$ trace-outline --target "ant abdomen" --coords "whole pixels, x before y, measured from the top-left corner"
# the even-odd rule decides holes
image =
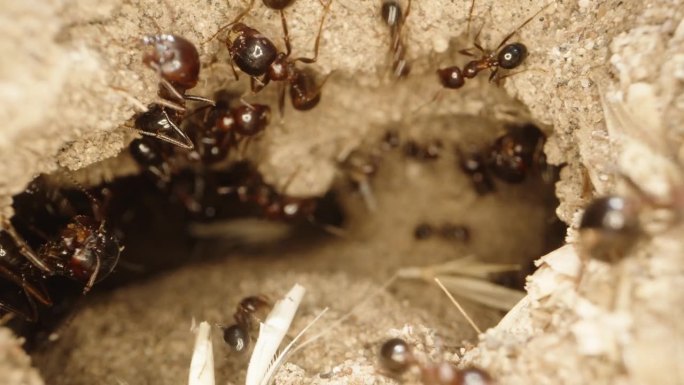
[[[439,78],[441,85],[446,88],[451,89],[457,89],[462,87],[465,83],[464,75],[460,68],[456,66],[450,67],[436,70]]]
[[[264,5],[272,9],[279,10],[281,10],[289,6],[293,3],[294,0],[263,0]]]
[[[320,101],[321,96],[320,87],[317,85],[313,74],[307,71],[297,71],[293,76],[290,86],[290,95],[292,104],[295,109],[302,111],[313,109]]]
[[[249,137],[254,136],[263,131],[270,122],[271,109],[268,105],[256,104],[250,105],[242,105],[235,108],[231,111],[232,113],[234,124],[234,129],[238,134]]]
[[[226,45],[233,61],[243,72],[251,76],[256,77],[262,76],[268,72],[270,66],[276,59],[278,51],[274,44],[257,30],[249,27],[241,23],[237,23],[232,28],[231,32],[237,35],[232,41],[227,40]]]
[[[497,59],[498,64],[501,68],[508,69],[513,69],[520,65],[524,61],[527,56],[527,49],[525,45],[521,43],[512,43],[503,47],[498,54]]]
[[[193,43],[182,37],[170,34],[160,34],[158,35],[148,35],[143,38],[143,43],[147,48],[143,55],[143,63],[158,71],[163,78],[179,88],[181,93],[185,90],[190,89],[195,87],[199,79],[200,64],[199,55],[197,50]]]

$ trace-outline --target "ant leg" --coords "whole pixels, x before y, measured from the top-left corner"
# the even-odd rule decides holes
[[[23,239],[16,231],[13,225],[9,221],[5,221],[4,225],[4,229],[13,239],[17,245],[22,255],[23,255],[34,265],[43,271],[51,274],[55,272],[46,264],[40,258],[35,252]]]
[[[281,82],[278,84],[279,90],[278,106],[281,117],[281,119],[284,115],[285,99],[286,88],[285,85]]]
[[[497,79],[494,79],[497,85],[501,80],[507,78],[507,77],[511,77],[518,74],[529,71],[540,71],[546,73],[547,73],[547,71],[541,68],[529,68],[531,69],[526,69],[514,72],[509,72],[504,75],[497,75]],[[490,82],[492,76],[490,74]]]
[[[291,53],[291,44],[289,36],[289,31],[287,26],[287,22],[285,17],[284,10],[281,9],[280,12],[281,21],[283,32],[283,37],[286,49],[286,57],[289,57]]]
[[[203,45],[209,42],[215,38],[218,34],[237,23],[249,13],[253,7],[255,2],[255,0],[251,0],[248,6],[229,23],[224,25],[220,27],[218,31],[212,35],[209,39],[205,40],[202,44]]]
[[[187,100],[199,102],[203,102],[209,104],[209,105],[215,107],[217,103],[213,100],[201,96],[193,95],[184,95],[184,99]]]
[[[96,263],[94,271],[91,275],[83,290],[82,294],[85,295],[88,293],[96,281],[100,269],[101,263],[99,256],[96,259]]]
[[[165,99],[160,99],[155,102],[155,104],[156,104],[164,106],[180,112],[184,112],[187,111],[185,107],[173,102],[169,101]]]
[[[316,62],[318,56],[320,43],[320,39],[322,34],[322,31],[326,17],[331,7],[333,0],[329,0],[325,8],[323,16],[319,25],[318,33],[315,41],[314,50],[314,54],[313,58],[306,58],[302,57],[294,59],[294,62],[299,61],[309,64]]]
[[[182,101],[185,99],[183,95],[167,80],[163,78],[160,75],[160,79],[159,83],[171,93],[178,101]]]
[[[179,140],[160,132],[152,132],[134,129],[143,135],[151,136],[156,138],[186,149],[191,150],[194,148],[194,145],[188,136],[172,121],[164,109],[163,112],[165,118],[174,131],[182,138],[182,141]]]
[[[406,12],[403,19],[402,24],[403,24],[408,17],[410,13],[411,9],[412,0],[408,0],[407,5]]]
[[[494,81],[497,86],[499,85],[500,78],[498,77],[497,76],[499,67],[494,67],[494,68],[491,72],[489,78],[489,82],[490,82]]]
[[[250,87],[253,94],[255,94],[259,92],[264,88],[270,83],[270,77],[267,72],[261,79],[255,77],[251,77],[250,80]]]

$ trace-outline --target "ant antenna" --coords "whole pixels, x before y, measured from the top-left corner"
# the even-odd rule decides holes
[[[70,180],[72,184],[73,184],[90,200],[93,205],[93,207],[98,209],[99,211],[101,208],[100,202],[84,187],[84,185],[77,181],[75,177],[72,172],[66,170],[65,174]]]
[[[248,6],[229,23],[219,28],[219,30],[201,44],[204,45],[214,39],[218,34],[222,32],[228,28],[231,27],[237,23],[249,13],[254,6],[255,0],[251,0]]]
[[[550,2],[549,2],[530,17],[526,20],[512,32],[504,38],[500,44],[499,44],[495,50],[496,51],[497,51],[514,35],[530,22],[538,15],[552,4],[554,3]]]
[[[471,22],[472,17],[475,3],[475,0],[472,0],[468,15],[467,26],[467,34],[468,38],[470,36]]]
[[[300,61],[304,63],[308,63],[308,64],[316,62],[318,56],[319,50],[320,40],[325,20],[330,10],[333,0],[329,0],[325,6],[324,14],[319,25],[318,32],[315,42],[314,49],[314,54],[313,58],[307,58],[303,57],[297,58],[293,61]]]
[[[441,289],[447,296],[461,313],[471,326],[478,334],[482,334],[482,332],[463,308],[459,303],[437,277],[435,277],[434,280]]]

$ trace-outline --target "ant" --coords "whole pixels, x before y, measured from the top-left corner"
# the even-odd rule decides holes
[[[380,363],[383,368],[393,375],[398,376],[404,373],[414,366],[419,367],[421,375],[422,382],[427,385],[490,385],[494,383],[492,377],[485,370],[472,366],[463,369],[459,369],[447,362],[435,363],[422,363],[414,356],[408,343],[402,339],[398,338],[392,338],[383,343],[380,349],[379,358]]]
[[[420,161],[433,161],[439,159],[441,155],[443,148],[443,144],[441,140],[437,139],[432,141],[427,144],[422,145],[418,143],[414,140],[410,140],[405,143],[403,149],[404,154],[408,157],[410,157]]]
[[[411,5],[411,0],[408,0],[408,4],[406,10],[406,14],[402,16],[402,9],[399,3],[394,0],[384,0],[381,9],[381,15],[383,20],[390,30],[390,51],[392,55],[392,73],[394,77],[398,79],[406,77],[410,72],[410,64],[405,60],[406,49],[404,40],[401,33],[405,22],[410,13]]]
[[[271,307],[269,300],[260,294],[259,296],[251,296],[243,298],[238,305],[234,313],[233,317],[236,323],[227,327],[222,327],[224,340],[234,352],[240,354],[244,353],[248,350],[250,343],[250,334],[255,331],[256,326],[255,323],[261,322],[266,316],[268,311]]]
[[[417,240],[425,240],[435,235],[439,235],[442,239],[461,242],[467,242],[470,238],[470,231],[468,227],[447,222],[437,227],[428,223],[421,223],[416,226],[414,230],[414,238]]]
[[[267,6],[280,10],[281,22],[284,34],[286,52],[280,52],[271,41],[257,30],[239,22],[248,12],[256,1],[252,0],[247,9],[237,16],[234,21],[220,28],[211,39],[226,28],[231,28],[225,42],[231,61],[231,65],[235,78],[239,79],[235,67],[250,76],[252,93],[256,93],[263,89],[271,81],[282,81],[288,83],[291,102],[294,108],[301,111],[311,110],[319,103],[321,96],[321,90],[325,81],[317,86],[313,72],[298,69],[295,63],[300,62],[307,64],[316,63],[319,51],[320,40],[325,19],[332,4],[332,0],[325,5],[325,10],[320,23],[314,47],[314,54],[312,58],[301,57],[289,59],[292,51],[286,19],[283,10],[291,2],[274,1],[270,2],[264,1]],[[285,89],[281,88],[279,95],[279,111],[283,112],[285,100]]]
[[[33,226],[38,223],[46,225],[55,222],[56,218],[44,219],[40,215],[58,213],[60,208],[68,207],[73,210],[73,206],[62,197],[62,202],[45,202],[37,198],[51,198],[51,196],[37,197],[37,193],[46,193],[41,180],[35,180],[24,193],[15,197],[15,206],[17,213],[13,219],[16,224],[26,228],[42,239],[42,244],[36,249],[17,230],[11,221],[6,221],[0,231],[0,277],[4,288],[0,294],[0,309],[18,315],[31,322],[38,321],[38,303],[51,307],[53,303],[45,284],[47,277],[60,276],[84,283],[83,294],[87,293],[95,283],[109,275],[117,265],[121,249],[119,241],[104,221],[102,207],[86,190],[82,191],[92,202],[93,216],[70,213],[67,219],[56,225],[57,235],[51,238]],[[30,213],[25,219],[20,217],[25,208],[33,208],[44,203],[41,213]]]
[[[487,148],[480,151],[473,151],[466,153],[457,148],[460,168],[469,176],[478,195],[485,195],[496,190],[490,174],[503,181],[510,184],[518,184],[523,182],[531,172],[538,172],[546,182],[550,181],[556,168],[547,164],[542,150],[547,138],[540,129],[532,124],[526,124],[507,127],[507,132],[499,137]]]
[[[472,151],[465,154],[461,149],[457,148],[458,162],[461,169],[464,173],[470,177],[475,190],[478,195],[483,196],[496,190],[487,167],[487,161],[481,153]]]
[[[585,209],[580,222],[579,229],[580,243],[583,253],[608,262],[615,262],[622,258],[634,245],[639,238],[641,231],[639,216],[638,204],[630,199],[614,195],[594,199]]]
[[[523,44],[519,42],[507,43],[511,38],[543,11],[552,3],[548,3],[526,20],[512,32],[505,36],[499,44],[494,50],[488,50],[482,47],[478,42],[479,35],[482,29],[479,30],[474,39],[474,47],[481,53],[478,59],[472,49],[459,50],[459,53],[475,58],[466,64],[461,71],[459,66],[454,66],[438,69],[437,74],[440,82],[443,87],[449,89],[457,89],[462,87],[465,83],[466,79],[471,79],[477,76],[481,71],[489,69],[490,71],[489,81],[495,81],[497,85],[500,80],[511,75],[499,76],[499,69],[510,70],[516,68],[522,64],[528,55],[527,47]],[[476,0],[472,0],[468,18],[468,33],[470,33],[470,22],[472,17],[475,1]]]
[[[184,117],[186,100],[198,101],[214,105],[214,101],[203,97],[186,94],[186,91],[195,87],[199,80],[200,63],[199,54],[195,45],[188,40],[180,36],[169,34],[158,34],[143,37],[142,42],[145,48],[142,62],[159,74],[159,89],[158,94],[162,100],[149,106],[147,111],[139,115],[135,121],[135,127],[141,134],[151,136],[186,149],[193,149],[193,143],[179,127],[179,123]],[[170,135],[176,135],[179,140]]]
[[[545,158],[543,153],[543,149],[546,139],[545,135],[539,128],[532,124],[527,124],[520,126],[510,126],[505,134],[496,139],[489,151],[489,158],[490,168],[494,176],[508,183],[514,184],[523,182],[529,172],[533,170],[542,171],[547,167]]]

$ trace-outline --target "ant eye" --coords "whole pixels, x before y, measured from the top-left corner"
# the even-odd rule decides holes
[[[500,67],[506,69],[512,69],[518,66],[523,62],[527,55],[527,51],[526,46],[521,43],[513,43],[507,45],[499,52],[498,57],[498,62]]]

